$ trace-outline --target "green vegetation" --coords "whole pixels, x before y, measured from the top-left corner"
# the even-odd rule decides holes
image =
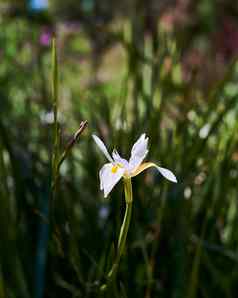
[[[224,53],[224,47],[214,41],[224,36],[213,33],[217,15],[207,1],[202,1],[195,14],[201,25],[198,29],[190,26],[178,27],[171,31],[161,15],[159,26],[148,27],[144,18],[117,17],[107,24],[97,24],[91,28],[85,23],[79,25],[57,22],[57,26],[44,25],[24,17],[13,18],[5,17],[0,18],[0,203],[0,298],[113,297],[232,298],[237,296],[238,264],[237,248],[238,242],[238,208],[237,193],[238,163],[238,90],[237,86],[238,68],[234,47]],[[95,132],[113,149],[113,145],[127,158],[134,141],[145,131],[150,138],[149,160],[172,170],[178,179],[178,184],[169,183],[152,169],[133,179],[133,210],[124,254],[121,258],[116,278],[109,290],[104,293],[100,292],[100,286],[104,284],[116,254],[117,241],[125,210],[125,204],[122,183],[118,185],[106,201],[100,191],[98,173],[103,163],[103,158],[96,148],[91,136]],[[58,61],[53,69],[52,60],[51,38],[55,30]],[[52,73],[54,68],[55,82],[52,96]]]

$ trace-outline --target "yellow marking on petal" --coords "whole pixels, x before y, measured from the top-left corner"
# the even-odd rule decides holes
[[[111,171],[114,175],[118,170],[119,166],[118,165],[114,165],[111,170]]]
[[[114,175],[118,170],[119,168],[123,168],[123,165],[120,163],[118,163],[114,165],[113,166],[111,170],[111,171]]]
[[[143,171],[151,167],[157,167],[156,164],[155,164],[151,162],[144,162],[146,163],[142,163],[135,171],[131,173],[130,177],[132,177],[136,176],[142,172]]]
[[[177,183],[177,179],[173,173],[169,170],[165,168],[160,167],[155,164],[151,162],[147,162],[142,164],[135,170],[135,171],[131,173],[130,177],[132,177],[136,176],[142,172],[143,171],[151,167],[153,167],[157,168],[161,175],[165,178],[172,182]]]

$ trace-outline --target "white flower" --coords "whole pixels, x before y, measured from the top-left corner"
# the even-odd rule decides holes
[[[104,165],[101,169],[99,173],[100,183],[100,188],[104,193],[104,197],[107,197],[113,188],[119,181],[123,177],[126,179],[133,177],[137,175],[146,169],[152,167],[156,167],[159,172],[167,179],[173,182],[177,182],[175,175],[169,170],[165,168],[160,167],[153,163],[149,162],[142,163],[146,156],[148,152],[148,137],[143,133],[133,146],[131,151],[131,155],[129,161],[122,158],[116,150],[113,150],[112,157],[109,153],[105,145],[100,138],[93,134],[93,138],[99,148],[105,155],[109,162]]]

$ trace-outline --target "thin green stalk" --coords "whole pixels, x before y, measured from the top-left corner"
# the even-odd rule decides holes
[[[130,178],[128,179],[124,179],[124,188],[126,205],[126,209],[122,225],[120,231],[118,243],[117,248],[117,255],[112,267],[107,276],[107,280],[106,284],[103,284],[100,288],[101,291],[105,291],[111,284],[115,277],[118,269],[120,260],[123,253],[125,249],[125,246],[128,232],[131,219],[132,209],[132,203],[133,199],[132,188],[131,180]]]
[[[59,143],[60,137],[58,119],[58,64],[56,43],[56,39],[54,38],[53,37],[52,44],[52,79],[52,83],[51,81],[52,87],[52,100],[54,119],[53,135],[54,141],[52,153],[51,181],[51,185],[52,197],[50,203],[50,208],[51,220],[53,226],[54,224],[54,202],[56,197],[57,187],[56,188],[57,180],[57,167],[59,156],[59,149],[60,145]]]
[[[58,160],[59,154],[59,134],[58,113],[58,71],[57,54],[56,43],[55,38],[53,38],[52,45],[52,101],[53,105],[54,123],[54,142],[52,156],[52,186],[56,183],[57,169]],[[53,191],[53,201],[55,197],[55,191]]]
[[[57,39],[53,38],[52,43],[52,94],[53,104],[54,120],[54,124],[57,124],[58,104],[58,66],[57,55],[56,40]]]
[[[76,132],[71,140],[67,144],[65,149],[60,156],[60,134],[58,118],[58,62],[57,53],[56,40],[57,39],[53,38],[52,43],[52,100],[53,104],[54,124],[54,143],[52,157],[52,195],[54,201],[56,194],[56,189],[59,176],[60,167],[66,158],[69,154],[73,147],[77,142],[80,136],[88,124],[87,120],[81,122],[79,128]]]

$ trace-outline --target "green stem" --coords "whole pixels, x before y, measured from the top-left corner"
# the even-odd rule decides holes
[[[131,219],[132,207],[132,203],[133,199],[132,190],[131,180],[130,178],[128,179],[124,179],[124,188],[126,205],[126,209],[123,222],[120,231],[117,249],[117,255],[112,267],[107,276],[107,280],[106,284],[103,284],[100,288],[101,291],[105,291],[109,286],[112,282],[116,275],[119,265],[120,259],[125,249],[125,246],[128,232]]]
[[[55,38],[53,38],[52,43],[52,100],[54,116],[54,133],[53,131],[54,142],[52,156],[52,186],[57,183],[56,182],[57,170],[57,166],[59,155],[59,133],[58,112],[58,72],[57,53],[56,42]],[[56,194],[54,190],[52,191],[53,195],[53,199],[55,198]]]
[[[57,188],[56,190],[57,172],[57,166],[59,155],[59,151],[60,143],[59,145],[60,135],[59,131],[58,114],[58,65],[57,54],[56,41],[53,37],[52,44],[52,98],[52,102],[54,115],[53,134],[54,142],[52,150],[52,171],[51,176],[52,174],[51,181],[51,193],[50,210],[51,222],[53,227],[54,225],[54,204],[56,196]]]
[[[124,186],[126,205],[126,210],[122,226],[121,227],[118,243],[118,248],[117,246],[118,252],[117,259],[119,261],[122,254],[124,250],[127,236],[128,231],[131,218],[132,204],[132,190],[131,179],[124,179]]]

